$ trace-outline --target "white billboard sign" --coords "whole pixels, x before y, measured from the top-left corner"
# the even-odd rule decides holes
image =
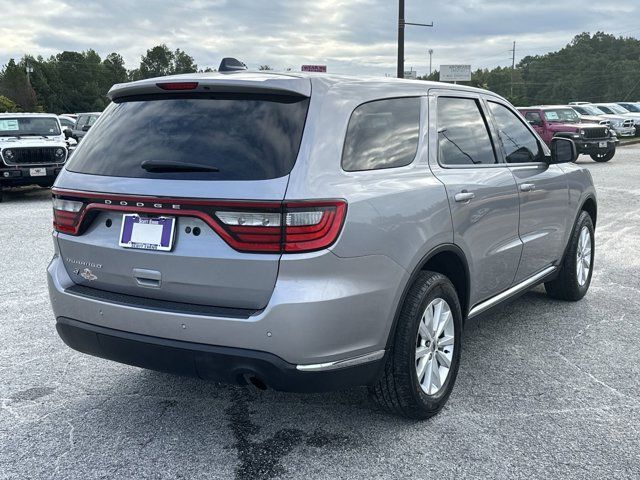
[[[440,65],[440,81],[444,82],[467,81],[471,81],[471,65]]]

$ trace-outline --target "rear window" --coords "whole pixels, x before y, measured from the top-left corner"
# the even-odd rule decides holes
[[[66,169],[74,172],[107,176],[191,180],[262,180],[280,177],[290,173],[298,154],[309,102],[309,98],[296,96],[232,94],[167,94],[161,95],[130,97],[116,100],[108,107],[76,150]],[[148,164],[171,166],[163,169],[149,169]]]

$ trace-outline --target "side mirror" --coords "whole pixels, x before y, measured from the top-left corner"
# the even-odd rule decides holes
[[[555,137],[551,139],[550,149],[551,151],[551,163],[554,164],[574,162],[578,156],[577,149],[573,140],[560,137]]]
[[[541,122],[537,120],[528,120],[528,123],[533,126],[541,126]]]
[[[90,128],[92,126],[88,125],[84,125],[82,128],[82,131],[87,132]]]
[[[68,128],[67,128],[63,130],[63,134],[64,134],[66,140],[67,140],[71,137],[72,133],[70,129]]]

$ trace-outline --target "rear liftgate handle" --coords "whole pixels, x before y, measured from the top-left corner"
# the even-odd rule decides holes
[[[161,272],[153,270],[135,268],[133,271],[133,275],[138,285],[143,287],[152,288],[159,288],[161,285]]]

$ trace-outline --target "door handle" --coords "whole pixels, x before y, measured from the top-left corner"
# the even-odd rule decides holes
[[[520,185],[520,190],[523,192],[530,192],[535,190],[535,184],[531,183],[524,183]]]
[[[454,195],[454,198],[456,202],[466,203],[470,202],[474,197],[475,199],[475,195],[473,192],[469,192],[465,190],[463,190],[463,191]]]

